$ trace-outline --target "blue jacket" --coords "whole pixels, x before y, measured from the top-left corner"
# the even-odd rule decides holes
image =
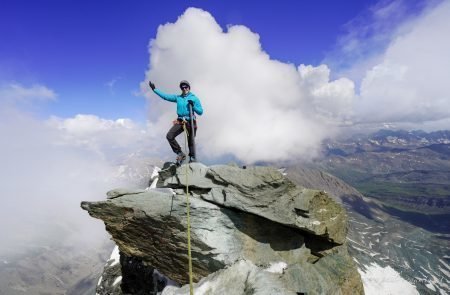
[[[192,100],[194,104],[193,107],[194,115],[195,119],[195,113],[202,116],[203,110],[200,101],[191,91],[185,96],[181,95],[176,95],[166,94],[158,89],[155,89],[154,92],[163,99],[168,101],[177,103],[177,112],[178,118],[190,120],[189,110],[188,105],[188,100]]]

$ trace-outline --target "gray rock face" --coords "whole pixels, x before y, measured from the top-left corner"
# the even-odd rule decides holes
[[[344,243],[347,232],[345,210],[325,194],[319,191],[298,187],[280,173],[277,169],[270,167],[252,167],[245,169],[233,166],[223,165],[213,166],[209,168],[199,163],[178,168],[176,175],[161,179],[163,182],[162,186],[166,186],[174,188],[184,188],[186,184],[186,170],[188,174],[189,185],[194,191],[198,189],[203,190],[199,194],[203,199],[224,207],[231,208],[254,214],[285,225],[303,230],[327,238],[331,241],[340,244]]]
[[[138,194],[146,191],[142,190],[130,190],[122,188],[118,188],[107,192],[107,199],[112,199],[126,195],[129,195]]]
[[[180,284],[188,284],[187,227],[187,199],[184,191],[186,183],[189,183],[189,191],[193,277],[196,289],[206,291],[202,294],[249,294],[246,290],[253,290],[251,294],[293,294],[297,293],[320,294],[332,290],[347,294],[363,294],[361,281],[345,244],[347,218],[344,209],[323,192],[297,187],[273,167],[254,167],[247,169],[230,166],[205,166],[199,163],[181,166],[174,175],[162,170],[158,183],[159,188],[146,191],[135,191],[117,190],[107,193],[114,198],[101,202],[83,202],[82,206],[90,215],[103,221],[123,255],[136,258],[144,264],[155,268],[164,275]],[[190,289],[172,287],[164,290],[164,294],[186,294]],[[266,269],[282,264],[282,269],[275,274]],[[232,287],[241,291],[220,293]],[[173,188],[174,193],[160,188]]]

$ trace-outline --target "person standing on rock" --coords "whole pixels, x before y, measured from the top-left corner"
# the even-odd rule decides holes
[[[163,99],[168,101],[177,103],[177,119],[173,121],[173,125],[166,135],[166,137],[173,151],[177,154],[176,161],[177,164],[181,164],[185,160],[186,156],[182,151],[180,146],[175,138],[184,131],[183,124],[186,124],[189,150],[190,162],[195,162],[196,158],[194,144],[194,138],[197,132],[197,124],[195,114],[202,115],[203,111],[200,100],[190,90],[190,83],[184,79],[179,85],[182,93],[180,94],[167,94],[156,88],[155,84],[149,80],[149,85],[152,90],[155,93]],[[191,120],[189,110],[189,104],[192,105],[193,113],[194,136],[190,135],[191,127]]]

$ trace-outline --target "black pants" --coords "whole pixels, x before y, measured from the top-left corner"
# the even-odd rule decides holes
[[[181,152],[182,151],[180,146],[176,140],[175,137],[176,137],[184,131],[183,126],[182,124],[174,124],[168,132],[166,136],[167,139],[173,151],[177,154]],[[194,137],[191,136],[191,130],[190,123],[186,123],[186,128],[188,132],[188,140],[189,152],[189,156],[194,157],[195,157],[194,142],[194,138],[196,134],[197,128],[195,121],[194,123]]]

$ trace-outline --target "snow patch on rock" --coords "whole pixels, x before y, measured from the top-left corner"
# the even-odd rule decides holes
[[[151,188],[156,188],[156,184],[158,180],[158,175],[159,175],[158,173],[161,169],[159,167],[155,167],[153,171],[150,179],[153,179],[153,181],[150,187]]]
[[[287,268],[287,264],[284,262],[279,262],[275,263],[271,263],[269,267],[265,270],[268,272],[275,273],[283,273],[284,269],[285,269]]]
[[[436,289],[433,284],[429,283],[427,283],[426,286],[428,288],[432,290],[432,291],[436,291]]]
[[[404,295],[420,294],[417,290],[414,285],[402,278],[399,273],[389,266],[383,267],[377,264],[370,264],[365,271],[358,269],[360,273],[363,282],[364,290],[366,295],[397,294],[406,294]]]
[[[118,276],[120,277],[117,277],[113,283],[113,287],[114,286],[119,283],[122,279],[122,276]]]
[[[112,253],[111,252],[110,260],[109,258],[108,263],[111,263],[110,266],[113,266],[119,263],[120,261],[120,257],[118,245],[117,247],[116,245]]]

